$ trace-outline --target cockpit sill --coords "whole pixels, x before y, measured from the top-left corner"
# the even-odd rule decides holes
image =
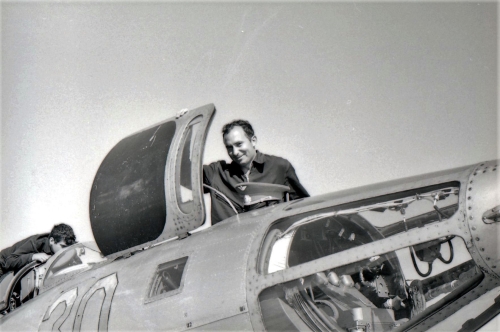
[[[333,204],[338,205],[357,200],[362,200],[366,198],[381,196],[391,193],[400,192],[417,188],[448,182],[457,181],[466,177],[479,163],[447,170],[429,173],[383,182],[371,184],[354,188],[345,189],[315,196],[284,203],[283,210],[288,211],[296,210],[305,211],[312,209],[320,209],[323,207],[331,206]]]
[[[265,215],[267,220],[272,215],[279,214],[279,211],[285,211],[284,216],[299,213],[335,206],[338,211],[354,206],[360,201],[359,197],[364,194],[368,197],[378,197],[383,196],[384,200],[394,198],[394,205],[402,204],[398,201],[398,197],[417,194],[422,189],[417,185],[435,184],[434,178],[440,178],[444,185],[447,179],[456,181],[449,184],[459,188],[461,183],[457,180],[477,165],[471,165],[449,170],[422,175],[381,183],[373,184],[356,188],[310,197],[282,203],[261,209],[243,213],[227,220],[229,222],[233,222],[235,217],[244,221],[249,221]],[[208,226],[204,224],[198,228],[187,233],[186,236],[177,236],[154,243],[147,244],[143,247],[116,257],[115,259],[121,259],[126,258],[156,246],[176,240],[180,240],[192,234],[205,230]],[[406,227],[403,223],[402,220],[390,226],[384,231],[384,235],[389,236],[396,233],[401,232],[404,227],[408,229],[424,226],[418,220],[414,221],[408,218]],[[448,215],[456,210],[457,206],[451,207],[446,207],[442,212]],[[350,198],[356,196],[358,200],[349,202]],[[386,195],[397,192],[397,196],[391,197]],[[408,183],[411,183],[414,189],[408,188]],[[443,185],[435,185],[436,188],[443,188]],[[374,199],[372,204],[376,204],[378,200]]]

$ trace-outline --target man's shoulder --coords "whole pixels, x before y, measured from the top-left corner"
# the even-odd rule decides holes
[[[231,167],[232,163],[226,163],[228,162],[224,160],[220,160],[205,165],[203,166],[203,170],[206,172],[216,172],[223,171],[221,172],[228,171]]]
[[[29,242],[38,243],[45,241],[47,239],[48,239],[50,233],[44,233],[40,234],[36,234],[28,237],[21,241],[19,241],[25,243]]]
[[[278,156],[262,153],[261,153],[263,161],[263,162],[270,161],[275,164],[280,165],[286,166],[290,165],[290,162],[285,158]]]
[[[204,167],[217,168],[226,168],[231,164],[228,164],[226,160],[220,160],[204,165]]]
[[[2,249],[2,253],[8,252],[12,252],[22,247],[29,246],[31,245],[29,243],[37,242],[39,239],[43,239],[47,237],[48,237],[49,233],[46,233],[42,234],[37,234],[29,236],[23,239],[18,241],[10,246]]]
[[[15,244],[22,243],[33,241],[37,241],[38,239],[45,238],[49,236],[49,233],[43,233],[41,234],[35,234],[21,240]]]
[[[43,240],[48,238],[50,234],[51,233],[44,233],[40,234],[34,235],[34,239],[39,240]]]

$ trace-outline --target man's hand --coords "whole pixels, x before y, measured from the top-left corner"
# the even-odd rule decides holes
[[[32,255],[32,261],[38,261],[42,263],[46,262],[51,256],[45,253],[37,253]]]

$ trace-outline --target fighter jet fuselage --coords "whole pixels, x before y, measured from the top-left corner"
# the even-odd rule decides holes
[[[215,109],[211,104],[189,112],[178,119],[170,119],[125,138],[111,150],[98,171],[92,189],[89,207],[92,227],[98,248],[77,244],[55,255],[44,265],[18,279],[24,290],[17,307],[0,318],[0,328],[5,331],[76,330],[122,331],[127,330],[252,330],[425,331],[450,317],[457,311],[500,285],[499,228],[498,162],[494,161],[288,202],[236,215],[214,226],[193,233],[205,221],[201,177],[202,146]],[[496,306],[460,325],[463,331],[476,330],[499,312]]]

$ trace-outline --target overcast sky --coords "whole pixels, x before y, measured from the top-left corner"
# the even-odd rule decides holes
[[[49,231],[55,223],[66,222],[74,227],[80,241],[93,240],[89,224],[88,204],[90,188],[97,169],[108,151],[120,140],[131,133],[172,116],[179,110],[214,103],[218,109],[206,142],[205,162],[227,158],[220,136],[221,125],[236,118],[248,119],[254,124],[260,151],[285,157],[292,162],[303,185],[314,195],[498,158],[498,7],[496,3],[279,3],[245,4],[241,3],[79,2],[1,2],[2,50],[2,213],[0,243],[2,248],[33,233]]]

